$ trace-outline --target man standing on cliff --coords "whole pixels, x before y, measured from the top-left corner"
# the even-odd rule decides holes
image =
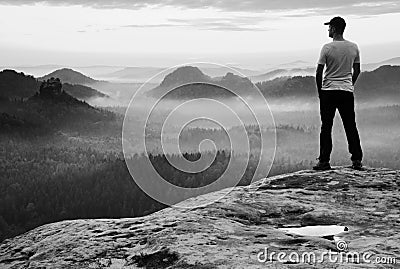
[[[357,44],[344,39],[343,34],[346,24],[345,20],[340,17],[335,17],[324,25],[329,25],[329,37],[333,38],[333,41],[324,45],[321,51],[316,73],[316,81],[320,103],[321,128],[320,135],[320,154],[318,158],[318,163],[312,168],[315,170],[330,170],[330,157],[332,149],[332,127],[336,110],[337,108],[342,120],[348,143],[348,149],[351,154],[352,168],[360,170],[362,167],[362,159],[363,155],[355,119],[354,96],[354,85],[360,73],[360,56]],[[326,65],[326,69],[323,79],[323,70]]]

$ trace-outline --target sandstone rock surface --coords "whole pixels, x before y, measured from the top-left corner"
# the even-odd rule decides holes
[[[207,206],[191,209],[168,208],[144,217],[124,219],[94,219],[65,221],[42,226],[12,239],[5,240],[0,246],[0,268],[398,268],[400,264],[400,172],[387,169],[367,168],[363,171],[357,171],[344,167],[334,167],[334,170],[319,172],[309,170],[263,179],[248,186],[235,187],[228,195],[216,202]],[[299,227],[308,225],[344,225],[350,230],[334,238],[290,234],[278,229],[284,227]],[[219,194],[215,192],[186,200],[180,203],[185,206],[198,203],[203,199],[211,199]],[[337,258],[352,252],[361,254],[370,253],[369,259],[359,261],[354,257],[343,261]],[[311,252],[316,255],[315,261],[295,260],[294,251],[300,255]],[[271,256],[271,259],[263,260],[266,249],[268,254],[281,252],[286,253],[286,257]],[[336,243],[342,239],[349,249],[339,252]],[[334,253],[333,260],[328,260],[327,255],[321,263],[321,255],[328,252]],[[397,266],[392,260],[397,257]]]

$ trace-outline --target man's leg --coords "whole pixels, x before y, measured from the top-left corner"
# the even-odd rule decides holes
[[[353,93],[349,92],[343,92],[342,103],[338,104],[338,108],[344,127],[346,135],[348,142],[348,148],[351,155],[351,161],[362,161],[363,153],[361,147],[359,135],[356,124],[355,117],[354,101],[354,97]]]
[[[320,112],[321,120],[320,143],[320,151],[319,162],[329,162],[332,149],[332,130],[333,122],[336,110],[336,99],[333,94],[335,93],[326,90],[322,90],[320,97]]]

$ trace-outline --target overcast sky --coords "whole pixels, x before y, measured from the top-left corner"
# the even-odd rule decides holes
[[[338,0],[325,1],[319,0],[263,0],[233,1],[191,0],[131,0],[102,1],[98,0],[35,1],[31,0],[0,0],[0,66],[17,65],[57,64],[70,66],[83,65],[167,66],[196,61],[205,61],[249,67],[265,67],[272,64],[284,63],[299,60],[315,63],[321,46],[329,41],[327,27],[322,24],[337,15],[343,16],[347,22],[345,38],[359,44],[363,63],[380,61],[389,58],[400,56],[400,36],[397,31],[400,20],[400,1]]]

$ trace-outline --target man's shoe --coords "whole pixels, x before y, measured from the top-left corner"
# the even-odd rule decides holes
[[[362,165],[361,161],[357,160],[356,160],[352,162],[352,168],[356,170],[362,170]]]
[[[319,161],[313,168],[313,170],[320,170],[318,171],[326,170],[330,170],[331,168],[330,163],[328,162],[323,162]]]

